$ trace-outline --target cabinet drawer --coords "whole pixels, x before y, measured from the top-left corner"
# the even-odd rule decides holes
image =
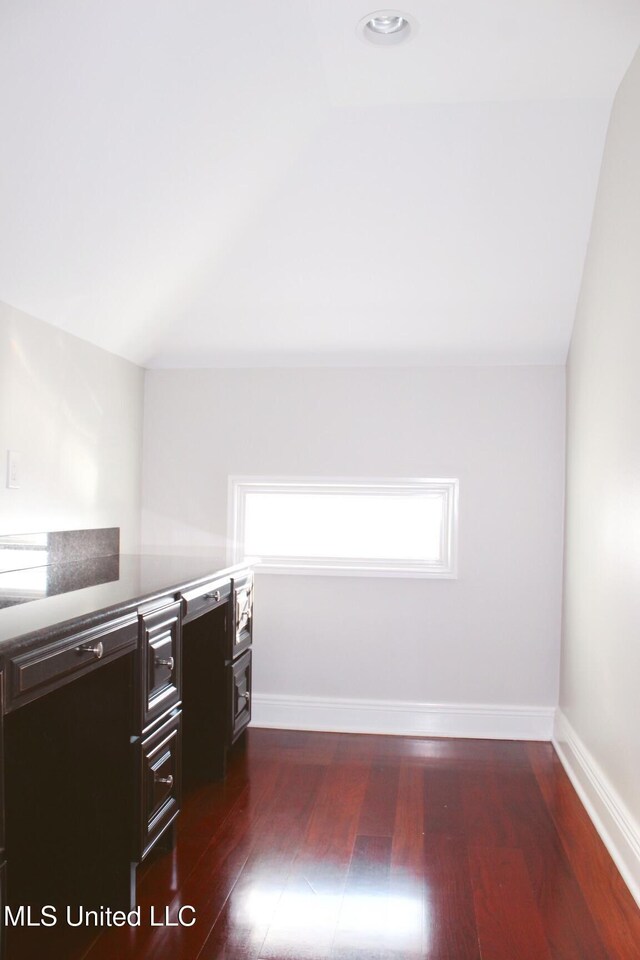
[[[250,649],[233,663],[227,666],[230,701],[230,719],[229,742],[233,743],[240,735],[249,723],[251,718],[251,693],[252,655]]]
[[[183,623],[193,619],[227,602],[231,594],[231,579],[219,579],[186,591],[182,594],[183,606]]]
[[[139,772],[139,795],[137,807],[139,812],[138,837],[136,856],[141,859],[147,854],[155,842],[176,817],[180,807],[181,761],[181,713],[177,710],[154,734],[137,744]]]
[[[140,654],[142,681],[142,711],[141,724],[142,730],[181,700],[181,602],[175,602],[164,607],[158,611],[140,616],[141,634]]]
[[[135,648],[138,633],[137,620],[132,617],[118,619],[41,648],[36,651],[11,658],[9,665],[9,709],[42,695],[46,690],[63,684],[96,667],[99,661],[105,660]]]
[[[251,572],[238,579],[233,579],[233,600],[232,627],[228,639],[230,648],[227,652],[227,659],[234,659],[250,647],[252,642],[253,604],[254,580]]]

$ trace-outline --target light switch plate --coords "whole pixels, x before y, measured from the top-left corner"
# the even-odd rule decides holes
[[[18,489],[20,486],[20,461],[21,457],[19,452],[11,450],[7,452],[7,463],[6,486],[10,489]]]

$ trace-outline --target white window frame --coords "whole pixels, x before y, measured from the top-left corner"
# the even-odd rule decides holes
[[[252,559],[244,553],[244,522],[246,494],[251,493],[273,493],[277,492],[302,493],[371,494],[392,496],[414,492],[423,495],[429,493],[443,498],[444,508],[440,561],[315,557],[296,557],[284,561],[280,558],[258,558],[257,573],[347,576],[369,576],[452,579],[457,577],[458,505],[458,480],[451,478],[369,478],[230,476],[228,491],[229,514],[228,519],[228,557],[230,564]]]

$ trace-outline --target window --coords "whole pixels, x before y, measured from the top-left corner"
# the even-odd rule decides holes
[[[230,481],[230,528],[234,562],[250,558],[259,560],[261,569],[269,572],[450,577],[456,576],[457,479],[331,479],[232,477]]]

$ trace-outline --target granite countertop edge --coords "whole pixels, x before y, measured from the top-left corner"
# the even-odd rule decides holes
[[[57,641],[62,640],[120,618],[137,617],[139,608],[167,598],[179,599],[180,594],[218,578],[230,577],[233,573],[251,566],[250,562],[222,562],[216,558],[149,555],[122,555],[120,560],[145,560],[160,566],[164,560],[174,569],[183,560],[187,571],[183,577],[174,575],[153,585],[151,589],[135,590],[114,602],[92,606],[87,591],[97,592],[101,586],[108,588],[111,584],[102,584],[32,601],[21,606],[0,610],[0,659],[22,654]],[[61,598],[75,598],[79,607],[88,607],[75,615],[58,617],[57,612]],[[24,631],[11,626],[21,617],[15,611],[24,612],[28,625]],[[195,575],[188,570],[189,565],[201,568]],[[32,628],[34,611],[37,611],[36,626]]]

